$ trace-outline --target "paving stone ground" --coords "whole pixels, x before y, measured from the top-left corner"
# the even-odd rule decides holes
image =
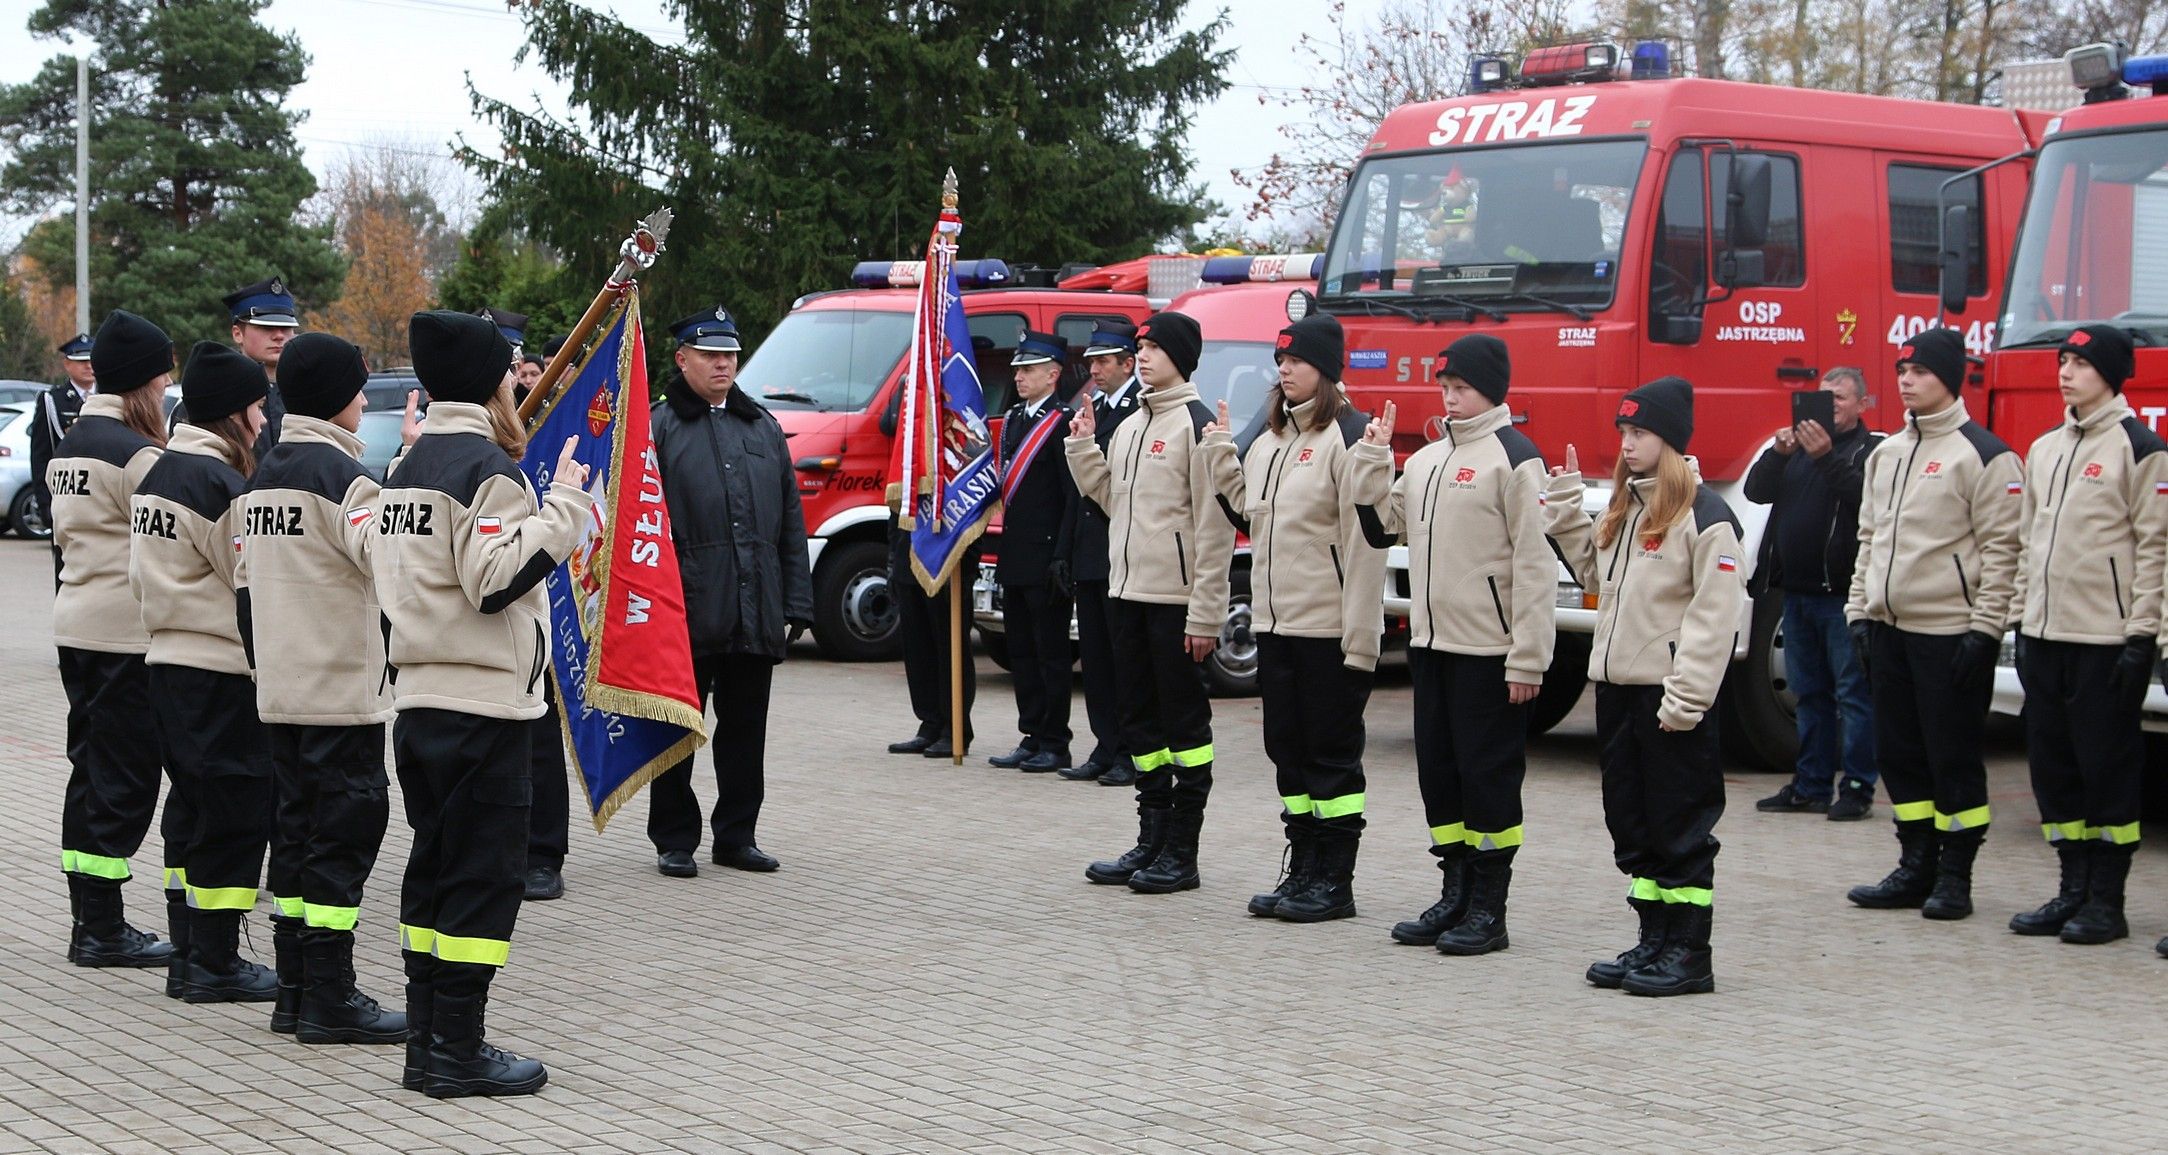
[[[1978,916],[1954,925],[1848,907],[1844,888],[1880,877],[1894,856],[1888,825],[1754,813],[1777,778],[1733,773],[1717,883],[1717,995],[1656,1001],[1588,988],[1582,968],[1628,944],[1634,930],[1601,823],[1589,703],[1532,749],[1509,952],[1465,960],[1389,943],[1385,929],[1436,897],[1414,780],[1406,674],[1389,663],[1368,711],[1371,824],[1357,881],[1361,917],[1312,927],[1254,920],[1242,903],[1276,878],[1280,841],[1254,701],[1217,703],[1218,786],[1205,829],[1202,890],[1155,898],[1085,884],[1083,863],[1123,849],[1135,831],[1125,791],[883,753],[910,729],[899,666],[825,664],[803,646],[778,673],[762,844],[786,864],[765,877],[706,867],[695,881],[658,877],[637,801],[602,835],[575,828],[565,899],[526,907],[489,1012],[492,1039],[547,1060],[552,1084],[534,1099],[437,1103],[398,1089],[398,1048],[304,1047],[267,1031],[264,1007],[189,1007],[161,997],[158,973],[78,970],[62,961],[67,908],[56,857],[64,703],[49,638],[50,568],[43,546],[0,541],[0,702],[0,878],[15,915],[0,923],[0,1152],[935,1152],[1864,1151],[2157,1151],[2168,1145],[2168,965],[2150,946],[2168,927],[2168,852],[2147,848],[2132,873],[2131,941],[2087,949],[2009,935],[2004,920],[2052,892],[2053,859],[2038,838],[2018,740],[2003,726],[1991,762],[1997,820],[1978,872]],[[361,978],[380,997],[396,995],[395,883],[410,842],[395,801],[393,826],[362,914]],[[1010,719],[1008,681],[983,658],[978,728],[992,754]],[[139,923],[158,926],[155,827],[128,893]],[[252,919],[257,955],[268,959],[268,923]]]

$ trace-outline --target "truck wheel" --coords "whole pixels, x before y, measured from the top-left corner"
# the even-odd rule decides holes
[[[1012,670],[1005,632],[991,631],[980,625],[977,630],[981,646],[992,661],[1000,670],[1007,671]]]
[[[1259,693],[1257,681],[1258,647],[1252,629],[1251,595],[1247,568],[1242,568],[1233,573],[1230,584],[1230,604],[1221,628],[1219,644],[1202,665],[1210,694],[1216,697],[1252,697]]]
[[[1526,719],[1526,734],[1531,737],[1547,733],[1572,712],[1585,690],[1592,637],[1586,634],[1560,632],[1556,637],[1553,657],[1537,697],[1530,703]]]
[[[17,494],[11,503],[8,515],[8,527],[18,536],[26,539],[43,540],[51,538],[52,529],[38,511],[32,487],[26,485]]]
[[[1792,773],[1798,752],[1796,702],[1789,689],[1783,655],[1781,594],[1772,591],[1755,601],[1747,656],[1729,667],[1718,702],[1720,741],[1727,756],[1748,768],[1773,772]]]
[[[837,661],[878,661],[896,659],[901,653],[896,602],[888,585],[888,548],[881,542],[864,541],[838,545],[826,550],[814,584],[814,637],[823,656]]]

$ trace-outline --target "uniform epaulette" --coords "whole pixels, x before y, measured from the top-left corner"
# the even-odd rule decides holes
[[[2142,461],[2154,453],[2168,450],[2168,442],[2134,414],[2123,419],[2121,424],[2130,443],[2134,461]]]
[[[1530,459],[1542,462],[1541,453],[1532,440],[1519,430],[1508,424],[1497,431],[1496,435],[1507,456],[1509,469],[1514,469]]]

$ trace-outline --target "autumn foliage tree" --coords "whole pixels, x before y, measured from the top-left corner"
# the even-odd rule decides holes
[[[423,151],[379,142],[356,149],[328,176],[324,195],[334,227],[334,240],[349,263],[342,296],[323,312],[322,327],[361,345],[375,367],[408,364],[407,322],[412,313],[433,307],[439,296],[438,280],[458,255],[458,233],[448,219],[444,203],[458,196],[456,171]]]

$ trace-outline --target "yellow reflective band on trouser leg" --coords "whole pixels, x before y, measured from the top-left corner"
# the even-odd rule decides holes
[[[1892,809],[1894,820],[1900,823],[1929,820],[1934,817],[1933,803],[1929,801],[1918,801],[1916,802],[1894,803]]]
[[[1365,806],[1365,794],[1357,793],[1329,799],[1318,799],[1315,804],[1317,817],[1321,819],[1331,819],[1363,814]]]
[[[1315,803],[1309,795],[1293,795],[1291,796],[1280,796],[1287,813],[1296,816],[1305,816],[1311,814],[1315,808]]]
[[[302,898],[275,896],[272,899],[277,916],[295,919],[301,919],[305,917],[306,905]]]
[[[1163,748],[1152,752],[1133,756],[1132,761],[1137,772],[1146,773],[1161,769],[1173,763],[1173,756],[1169,750]]]
[[[1936,810],[1933,815],[1937,829],[1946,832],[1953,832],[1981,828],[1989,825],[1991,818],[1991,808],[1987,805],[1982,805],[1951,814],[1944,814]]]
[[[437,933],[432,929],[401,923],[399,927],[401,951],[422,954],[433,954]]]
[[[2089,830],[2081,820],[2053,823],[2043,822],[2041,829],[2046,840],[2050,843],[2080,840],[2090,836]]]
[[[1683,904],[1701,906],[1712,906],[1712,891],[1708,888],[1694,887],[1662,888],[1658,887],[1656,896],[1668,904]]]
[[[1464,837],[1466,843],[1471,849],[1479,851],[1502,850],[1522,846],[1524,839],[1524,826],[1517,825],[1506,830],[1496,832],[1466,831]]]
[[[1184,768],[1191,768],[1213,764],[1214,759],[1214,747],[1209,743],[1198,747],[1172,752],[1170,757],[1173,763]]]
[[[2092,828],[2088,828],[2086,837],[2093,838],[2119,846],[2135,844],[2140,841],[2140,822],[2132,822],[2123,825]]]
[[[508,959],[510,944],[508,940],[463,937],[440,933],[434,935],[434,944],[431,953],[441,961],[487,965],[503,967]]]
[[[62,855],[63,870],[109,880],[125,881],[133,877],[128,859],[94,854],[87,852],[63,850]]]
[[[164,890],[185,890],[187,886],[187,873],[185,867],[175,866],[167,866],[163,868]]]
[[[1434,846],[1451,845],[1465,841],[1465,824],[1457,823],[1430,827],[1429,832]]]
[[[253,909],[259,892],[256,887],[202,887],[190,885],[186,888],[188,905],[193,909],[221,911],[226,910],[247,911]]]
[[[308,927],[341,931],[352,931],[358,922],[358,907],[343,907],[301,903],[302,915]]]
[[[1662,899],[1662,891],[1652,879],[1634,877],[1631,881],[1629,898],[1635,900],[1654,901]]]

